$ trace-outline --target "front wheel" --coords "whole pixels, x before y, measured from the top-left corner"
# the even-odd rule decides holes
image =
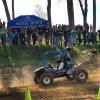
[[[77,70],[75,74],[75,78],[77,81],[77,82],[81,83],[85,83],[87,81],[88,77],[88,72],[87,71],[83,69],[78,69],[80,70]]]
[[[48,86],[49,85],[53,83],[53,76],[49,74],[43,74],[40,79],[42,85]]]

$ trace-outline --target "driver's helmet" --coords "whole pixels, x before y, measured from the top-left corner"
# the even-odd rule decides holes
[[[68,55],[64,55],[63,58],[61,55],[57,55],[59,56],[56,56],[56,62],[59,63],[62,61],[65,62],[70,61],[70,57],[69,59]]]
[[[64,54],[63,61],[65,62],[70,61],[70,57],[66,54],[65,56]]]

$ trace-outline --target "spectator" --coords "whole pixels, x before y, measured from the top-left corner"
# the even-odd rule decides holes
[[[2,23],[0,18],[0,29],[2,29]]]
[[[20,29],[19,32],[19,37],[21,46],[22,45],[26,45],[25,38],[25,30],[24,29]]]
[[[87,41],[89,45],[92,41],[92,32],[88,32],[87,35]]]
[[[27,38],[27,44],[30,45],[31,44],[31,40],[32,28],[28,27],[30,28],[27,28],[26,32]]]
[[[76,45],[77,33],[74,27],[71,32],[71,41],[72,45],[76,46],[74,45]]]
[[[14,44],[13,42],[14,38],[14,34],[12,30],[8,35],[9,40],[11,45],[13,46]]]
[[[87,42],[87,33],[86,29],[83,29],[82,33],[83,35],[83,40],[85,46]]]
[[[54,40],[54,45],[59,46],[60,42],[59,38],[59,34],[57,28],[55,28],[53,32]]]
[[[45,40],[46,45],[50,45],[50,42],[55,45],[56,46],[62,46],[64,45],[65,47],[70,44],[72,43],[73,46],[78,45],[76,44],[81,45],[82,41],[84,44],[84,45],[92,43],[93,44],[97,44],[97,33],[92,31],[92,30],[91,26],[89,31],[89,28],[88,23],[83,30],[83,25],[78,25],[73,28],[73,29],[67,25],[55,25],[52,27],[51,28],[47,26],[38,26],[38,24],[35,28],[33,27],[32,29],[32,27],[17,29],[17,31],[12,31],[9,33],[9,37],[10,41],[12,41],[13,45],[18,45],[18,39],[19,41],[20,39],[19,43],[22,45],[30,45],[32,40],[34,46],[35,44],[36,46],[36,41],[38,41],[39,45],[43,45],[42,44],[44,38]],[[100,40],[100,30],[98,30],[99,42]],[[0,25],[2,26],[2,21]],[[3,23],[3,27],[4,25],[6,23]],[[13,41],[11,40],[13,39]],[[52,42],[53,40],[53,43]]]
[[[59,27],[58,25],[58,31],[59,37],[58,41],[59,39],[59,46],[62,46],[63,44],[63,37],[62,39],[63,36],[63,32],[61,24]]]
[[[97,33],[93,30],[91,33],[92,40],[92,44],[97,44],[97,38],[96,37]]]
[[[80,45],[82,41],[81,38],[81,31],[79,27],[77,31],[77,37],[78,35],[77,40],[78,38],[78,44]]]
[[[42,26],[40,29],[39,27],[38,36],[38,42],[40,46],[42,45],[43,37],[44,34],[43,33]]]
[[[34,28],[32,32],[32,37],[33,45],[35,46],[38,36],[38,33],[36,28]]]
[[[98,32],[99,42],[100,45],[100,29],[96,32]]]
[[[2,29],[3,32],[1,34],[1,43],[3,48],[6,48],[6,33],[5,29]]]
[[[45,31],[45,37],[46,45],[49,45],[50,36],[50,32],[48,28],[46,28]]]
[[[18,34],[17,30],[14,30],[14,35],[13,44],[16,46],[18,46]]]
[[[5,30],[5,22],[3,20],[2,26]]]
[[[66,48],[67,45],[70,41],[70,31],[68,27],[66,29],[65,27],[64,34],[64,44]]]

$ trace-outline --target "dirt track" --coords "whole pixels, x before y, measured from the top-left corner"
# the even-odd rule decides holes
[[[98,84],[100,83],[100,68],[96,68],[94,71],[90,72],[89,73],[89,77],[88,81],[84,84],[80,84],[75,81],[67,81],[66,78],[62,78],[58,79],[55,80],[53,85],[49,87],[42,87],[34,84],[33,79],[33,73],[31,67],[24,67],[20,69],[16,69],[12,75],[8,69],[5,71],[9,73],[7,74],[1,74],[0,77],[0,92],[1,90],[0,100],[24,100],[24,96],[25,86],[30,86],[30,88],[33,100],[96,100],[98,88]],[[4,71],[3,73],[5,73]]]
[[[42,100],[40,99],[47,100],[96,100],[97,93],[98,89],[98,85],[100,82],[100,69],[97,70],[91,73],[88,81],[86,81],[88,82],[84,84],[80,84],[75,81],[66,81],[66,79],[65,78],[57,79],[52,86],[45,89],[41,89],[40,87],[35,87],[33,90],[34,95],[33,93],[34,100]]]

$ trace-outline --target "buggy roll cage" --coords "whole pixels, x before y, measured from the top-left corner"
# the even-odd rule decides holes
[[[48,55],[53,54],[59,55],[63,55],[67,54],[69,58],[71,58],[69,53],[67,49],[63,49],[65,50],[54,50],[48,51],[41,55],[43,62],[43,66],[46,66],[47,64],[47,59]],[[76,61],[72,59],[70,60],[73,61],[75,64],[76,62]]]

